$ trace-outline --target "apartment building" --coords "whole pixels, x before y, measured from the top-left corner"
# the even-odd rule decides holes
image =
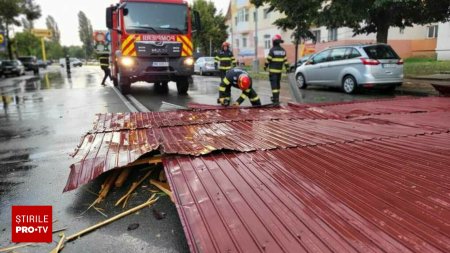
[[[228,41],[231,43],[234,53],[240,61],[250,64],[254,58],[255,54],[255,14],[257,19],[257,54],[261,63],[271,47],[271,38],[276,34],[281,34],[285,42],[283,47],[287,50],[289,61],[293,63],[295,56],[295,47],[293,43],[290,31],[284,32],[276,27],[273,22],[283,15],[277,12],[268,12],[268,6],[257,8],[251,4],[249,0],[231,0],[227,15],[227,20],[229,28],[229,34]],[[398,53],[402,58],[417,57],[433,57],[438,52],[439,57],[450,57],[450,51],[438,51],[449,46],[450,24],[436,24],[421,26],[408,27],[404,29],[394,28],[389,29],[388,42]],[[305,42],[305,47],[310,51],[318,51],[331,46],[360,43],[376,43],[376,34],[353,36],[353,31],[349,28],[345,28],[329,29],[325,27],[310,28],[317,38],[316,42],[310,41]],[[439,38],[439,46],[438,43],[438,34],[442,34],[443,39]],[[303,51],[299,50],[300,55]]]

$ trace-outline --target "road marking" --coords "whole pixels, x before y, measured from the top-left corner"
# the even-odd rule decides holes
[[[121,100],[123,102],[130,112],[139,112],[138,109],[135,108],[121,93],[115,86],[112,86],[113,89]]]
[[[170,103],[163,101],[162,102],[163,106],[165,103],[165,105],[179,109],[187,109],[189,108],[185,107],[175,104]]]
[[[150,112],[150,110],[148,109],[141,103],[135,98],[131,95],[127,95],[127,97],[129,100],[134,106],[136,108],[140,111],[138,112]]]

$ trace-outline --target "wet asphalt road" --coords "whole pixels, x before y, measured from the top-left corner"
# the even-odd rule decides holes
[[[103,215],[93,209],[83,213],[96,197],[92,192],[98,192],[102,179],[96,181],[71,192],[62,194],[69,172],[69,166],[74,162],[69,155],[79,143],[80,139],[91,127],[96,113],[123,112],[129,111],[110,85],[104,87],[100,86],[101,74],[99,67],[85,67],[73,69],[72,78],[68,79],[64,70],[56,66],[51,66],[38,77],[29,75],[17,78],[0,79],[0,188],[0,248],[11,244],[11,205],[53,205],[54,229],[67,227],[66,236],[105,219]],[[66,245],[64,252],[187,252],[188,248],[175,207],[167,197],[162,197],[155,205],[108,225]],[[219,77],[195,77],[188,96],[177,96],[175,83],[170,83],[167,91],[155,90],[152,84],[140,83],[133,85],[131,95],[150,110],[155,111],[174,109],[178,106],[185,106],[189,102],[216,104]],[[336,89],[318,88],[310,88],[301,92],[301,102],[348,101],[362,99],[387,98],[403,95],[425,95],[420,91],[398,91],[390,94],[380,90],[366,91],[356,95],[346,95]],[[112,205],[128,187],[126,186],[121,189],[115,190],[98,206],[109,218],[123,210]],[[271,94],[268,81],[254,81],[254,86],[264,104],[269,103]],[[17,252],[47,252],[56,245],[58,237],[55,233],[53,243],[23,248]],[[144,185],[131,200],[129,206],[135,206],[148,199],[150,186]],[[281,97],[283,104],[292,101],[287,83],[283,83]],[[157,220],[153,215],[153,209],[167,213],[165,220]],[[136,229],[128,232],[127,227],[135,222],[141,225]],[[237,98],[240,92],[233,89],[233,98]]]

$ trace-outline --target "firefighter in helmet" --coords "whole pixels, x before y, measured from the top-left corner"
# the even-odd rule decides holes
[[[221,49],[218,53],[215,58],[215,69],[219,69],[221,78],[222,80],[225,76],[227,71],[236,66],[236,61],[231,50],[230,49],[230,44],[227,42],[223,42]]]
[[[273,46],[270,50],[268,55],[266,59],[264,70],[269,70],[269,78],[272,90],[272,102],[277,105],[279,104],[280,86],[281,77],[284,66],[287,72],[288,68],[289,70],[289,65],[287,61],[287,57],[286,52],[280,45],[285,42],[282,39],[281,35],[277,34],[272,39]]]
[[[106,86],[105,82],[108,77],[111,81],[112,80],[110,67],[109,66],[109,53],[104,52],[100,52],[102,53],[99,53],[98,57],[101,69],[104,71],[104,76],[101,84]]]
[[[219,96],[218,103],[225,106],[229,106],[231,101],[231,86],[239,89],[243,91],[240,96],[232,106],[237,106],[241,104],[248,97],[253,106],[261,106],[260,98],[252,87],[252,80],[247,72],[238,68],[233,68],[228,71],[225,76],[222,80],[219,89]]]

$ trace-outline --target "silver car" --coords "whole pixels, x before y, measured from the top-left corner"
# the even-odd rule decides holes
[[[387,88],[392,91],[403,83],[403,61],[389,45],[383,44],[363,44],[329,48],[317,53],[305,63],[298,67],[295,73],[297,84],[300,89],[304,89],[310,85],[319,85],[324,86],[341,87],[345,93],[354,93],[357,89],[362,87],[369,88],[377,86]]]
[[[211,74],[216,74],[217,72],[217,70],[215,68],[214,61],[214,57],[201,57],[199,58],[198,58],[194,65],[194,72],[200,74],[198,75]]]

